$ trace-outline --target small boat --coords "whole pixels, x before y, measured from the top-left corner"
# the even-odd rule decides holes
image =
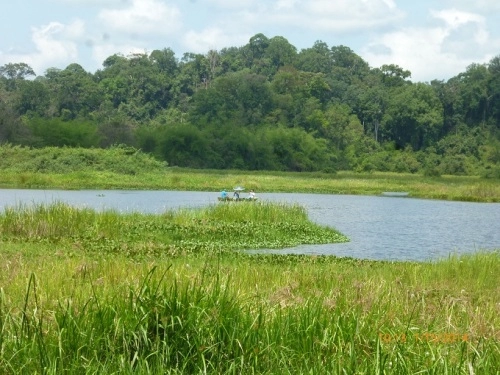
[[[384,192],[380,195],[384,196],[391,197],[407,197],[409,196],[409,192]]]
[[[241,202],[253,202],[257,200],[258,198],[243,197],[238,198],[228,197],[222,198],[224,197],[218,197],[218,201],[222,201]]]
[[[257,200],[257,197],[253,196],[245,197],[240,197],[240,193],[246,189],[244,187],[238,186],[233,189],[234,192],[233,197],[230,197],[226,194],[224,197],[220,196],[218,198],[219,201],[244,202],[252,202]],[[251,193],[253,194],[253,192],[251,189]]]

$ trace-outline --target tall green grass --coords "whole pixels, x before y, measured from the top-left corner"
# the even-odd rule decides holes
[[[493,315],[498,295],[496,280],[478,279],[480,291],[474,288],[466,289],[467,297],[453,306],[439,305],[445,297],[450,300],[464,294],[456,288],[446,273],[460,266],[471,274],[485,263],[493,263],[489,270],[499,272],[499,253],[446,260],[435,264],[396,264],[326,258],[272,256],[267,258],[260,256],[216,257],[204,260],[191,258],[189,268],[184,261],[164,262],[148,267],[115,258],[113,274],[132,274],[136,277],[122,279],[106,274],[109,264],[102,261],[73,278],[61,297],[54,301],[50,296],[57,284],[64,282],[64,273],[50,276],[50,271],[26,274],[24,292],[13,296],[8,288],[1,293],[0,372],[9,373],[195,373],[227,374],[234,373],[330,373],[334,374],[357,373],[412,374],[416,373],[495,374],[500,363],[498,317]],[[460,333],[459,339],[448,342],[417,339],[427,333],[438,335]],[[477,320],[491,318],[489,330],[479,334]],[[476,299],[481,294],[494,294],[482,301]],[[418,297],[407,292],[421,290]],[[393,274],[395,265],[399,275]]]
[[[32,205],[9,208],[0,214],[0,374],[199,374],[372,374],[496,374],[500,366],[500,275],[500,252],[480,253],[427,263],[370,261],[322,256],[250,255],[232,250],[252,245],[265,246],[316,241],[337,241],[346,239],[333,229],[320,227],[309,222],[303,207],[275,204],[221,204],[197,210],[176,210],[157,215],[108,211],[102,212],[55,203],[51,205]]]

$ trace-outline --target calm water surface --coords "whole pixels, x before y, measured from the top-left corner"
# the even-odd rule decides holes
[[[344,244],[307,245],[281,250],[259,250],[264,252],[323,254],[382,260],[414,260],[418,261],[439,259],[454,254],[468,253],[484,250],[500,249],[500,203],[481,203],[453,202],[394,197],[280,193],[258,194],[260,200],[301,204],[306,208],[311,219],[320,224],[334,227],[350,238],[351,242]],[[122,212],[160,213],[168,209],[201,207],[211,204],[217,204],[217,193],[207,192],[92,190],[76,191],[0,189],[0,208],[25,204],[64,202],[77,206],[94,208],[98,210],[112,209]]]

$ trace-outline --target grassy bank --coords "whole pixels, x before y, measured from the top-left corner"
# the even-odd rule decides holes
[[[293,192],[378,195],[384,192],[407,192],[413,197],[453,200],[487,202],[500,202],[500,183],[498,179],[487,179],[469,176],[454,176],[428,177],[414,174],[341,172],[335,173],[309,172],[226,171],[214,170],[195,170],[176,168],[171,168],[134,149],[119,147],[106,150],[57,148],[31,149],[4,145],[0,147],[0,188],[76,189],[114,189],[218,191],[240,185],[258,192]]]
[[[0,373],[60,374],[103,373],[137,374],[194,373],[228,374],[367,373],[407,374],[421,373],[490,374],[500,368],[500,318],[499,309],[500,253],[483,253],[431,263],[403,263],[367,261],[332,257],[247,255],[236,250],[249,247],[278,247],[301,243],[339,242],[346,239],[335,230],[311,224],[300,206],[253,204],[223,204],[199,210],[178,210],[160,215],[122,214],[73,208],[62,204],[12,208],[0,214]]]
[[[408,192],[411,197],[464,201],[489,202],[500,202],[500,184],[498,180],[487,180],[476,177],[459,177],[455,176],[435,177],[425,177],[420,175],[383,173],[361,174],[350,172],[339,172],[335,174],[278,172],[269,173],[261,172],[184,170],[175,168],[153,173],[143,172],[131,175],[102,171],[83,171],[60,174],[27,172],[22,173],[3,171],[0,180],[0,188],[67,189],[112,189],[157,190],[214,191],[218,191],[240,185],[258,192],[290,192],[363,195],[379,195],[385,192]]]

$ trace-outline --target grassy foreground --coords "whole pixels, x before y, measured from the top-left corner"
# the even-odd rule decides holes
[[[162,215],[121,214],[73,208],[61,203],[48,206],[18,207],[0,213],[0,374],[55,374],[253,374],[416,374],[496,374],[500,366],[500,252],[483,253],[431,263],[400,263],[367,261],[332,257],[247,255],[235,250],[250,247],[279,247],[302,243],[340,242],[347,239],[334,230],[310,223],[301,207],[270,204],[224,204],[198,210],[168,212]]]

